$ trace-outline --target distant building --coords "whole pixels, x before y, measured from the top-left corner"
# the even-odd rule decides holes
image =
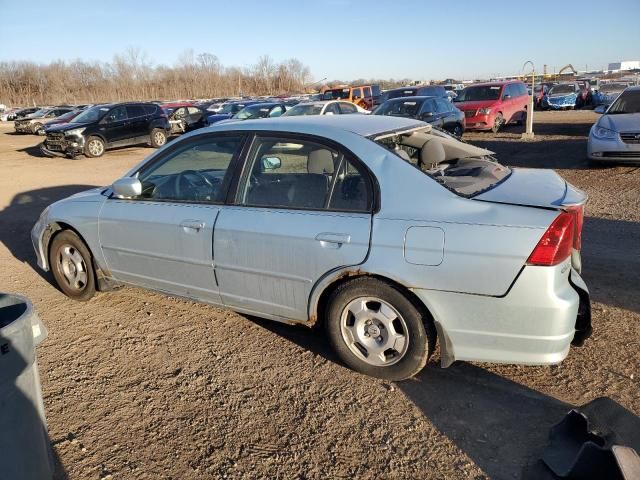
[[[608,71],[613,72],[622,71],[635,70],[640,69],[640,61],[620,61],[622,62],[608,63]]]

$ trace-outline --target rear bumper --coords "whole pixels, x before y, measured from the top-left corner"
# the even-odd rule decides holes
[[[554,267],[525,266],[505,297],[493,297],[452,292],[443,292],[415,289],[415,293],[423,301],[434,317],[439,331],[441,349],[445,350],[442,356],[443,367],[457,360],[536,365],[559,364],[568,354],[571,344],[580,345],[591,335],[591,314],[588,289],[568,260]]]

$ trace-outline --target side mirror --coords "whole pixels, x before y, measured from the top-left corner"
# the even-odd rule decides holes
[[[114,194],[117,198],[130,198],[140,196],[142,192],[142,184],[138,178],[128,177],[123,177],[113,182],[112,187]]]
[[[599,114],[603,114],[606,112],[607,108],[607,106],[605,105],[598,105],[594,110],[595,113]]]
[[[279,169],[281,166],[281,160],[279,157],[271,156],[266,156],[261,159],[263,170],[267,171],[268,170],[272,170]]]
[[[512,95],[506,94],[503,96],[503,100],[507,100],[513,97],[510,96]]]
[[[426,119],[432,117],[433,117],[433,112],[424,112],[421,114],[421,118]]]
[[[334,115],[334,112],[325,112],[325,115]]]

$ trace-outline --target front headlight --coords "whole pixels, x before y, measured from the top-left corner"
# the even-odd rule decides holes
[[[491,108],[489,107],[485,107],[487,108],[481,108],[478,110],[478,114],[481,115],[487,115],[491,113]]]
[[[87,127],[79,127],[81,128],[76,128],[65,132],[65,136],[80,136],[85,129]]]
[[[616,139],[618,134],[614,131],[603,127],[595,127],[595,128],[593,132],[594,136],[599,139]]]

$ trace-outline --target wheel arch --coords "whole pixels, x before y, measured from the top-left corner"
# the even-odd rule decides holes
[[[421,312],[425,322],[428,322],[433,328],[432,334],[428,337],[433,339],[430,346],[432,350],[435,346],[439,332],[435,318],[425,303],[410,289],[396,279],[383,275],[365,271],[358,269],[344,269],[333,273],[320,280],[316,285],[310,297],[309,310],[309,325],[321,325],[324,319],[329,297],[334,290],[340,286],[356,279],[365,277],[377,279],[392,286],[404,294],[407,299]]]

